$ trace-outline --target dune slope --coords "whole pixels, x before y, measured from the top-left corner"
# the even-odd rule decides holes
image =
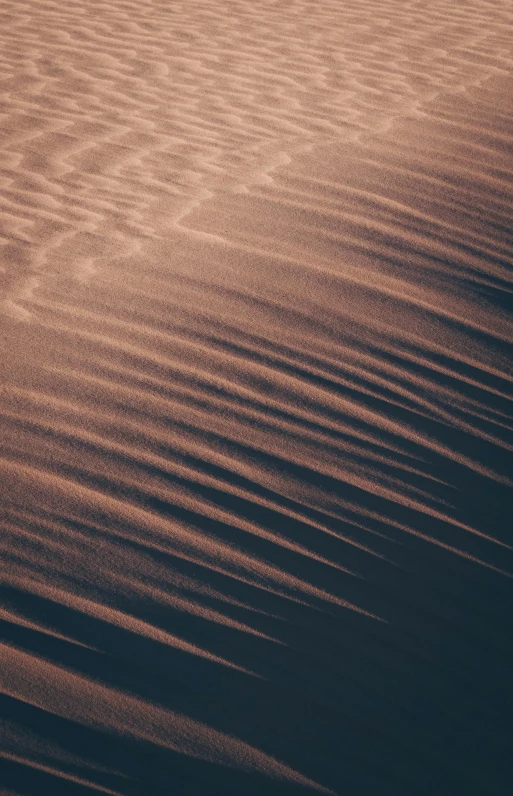
[[[246,795],[355,794],[504,796],[511,792],[512,441],[513,110],[511,100],[513,10],[509,2],[428,3],[292,2],[41,2],[0,3],[2,26],[1,203],[2,346],[0,408],[1,556],[0,791],[7,794]]]

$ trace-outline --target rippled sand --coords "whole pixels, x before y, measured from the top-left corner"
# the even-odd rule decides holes
[[[0,0],[0,209],[1,357],[0,794],[10,796],[104,793],[132,796],[283,796],[325,792],[345,796],[506,796],[512,792],[512,500],[513,10],[510,0],[448,2],[299,0],[73,1]]]

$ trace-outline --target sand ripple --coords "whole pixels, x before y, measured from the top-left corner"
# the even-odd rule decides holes
[[[509,34],[513,18],[510,2],[468,2],[450,8],[440,0],[421,10],[416,2],[384,4],[380,2],[321,3],[232,0],[221,5],[202,2],[173,3],[76,0],[70,2],[9,0],[0,3],[2,54],[0,58],[0,153],[3,161],[0,265],[4,288],[13,296],[27,297],[45,275],[73,272],[78,280],[86,280],[110,258],[139,251],[145,241],[156,238],[193,205],[219,191],[239,189],[260,180],[295,151],[326,140],[351,140],[365,132],[383,129],[444,89],[459,92],[489,76],[507,74],[512,64]],[[3,308],[22,317],[20,305],[9,301]]]

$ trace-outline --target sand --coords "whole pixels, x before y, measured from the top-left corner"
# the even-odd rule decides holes
[[[296,796],[323,793],[351,796],[505,796],[512,792],[512,504],[513,6],[509,0],[428,1],[191,0],[187,2],[104,0],[0,2],[0,323],[1,345],[0,794],[10,796],[104,793],[131,796]]]

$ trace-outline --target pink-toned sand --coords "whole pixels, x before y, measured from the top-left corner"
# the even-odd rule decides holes
[[[388,0],[186,0],[18,0],[0,0],[0,512],[0,793],[4,796],[76,796],[93,793],[145,796],[295,796],[317,792],[349,796],[508,796],[513,790],[511,755],[513,424],[512,398],[513,132],[513,5],[510,0]]]

